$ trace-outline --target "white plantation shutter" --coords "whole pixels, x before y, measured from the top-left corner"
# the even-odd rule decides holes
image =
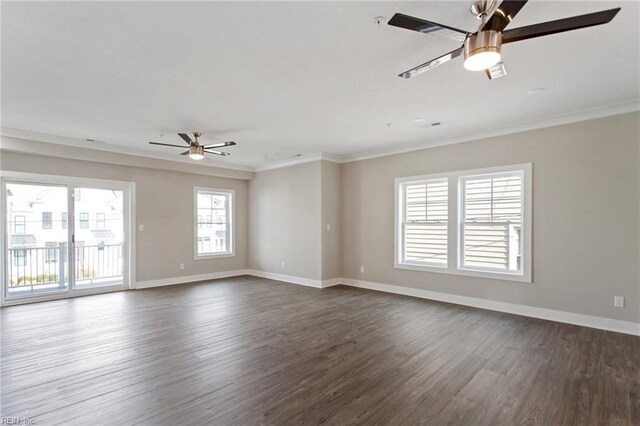
[[[462,178],[462,197],[464,209],[463,226],[463,266],[478,269],[498,270],[515,272],[521,270],[521,232],[523,220],[523,172],[500,173]]]
[[[402,238],[403,262],[446,267],[447,263],[448,223],[448,182],[446,178],[426,181],[407,183],[403,185],[403,198],[404,202],[402,228]]]

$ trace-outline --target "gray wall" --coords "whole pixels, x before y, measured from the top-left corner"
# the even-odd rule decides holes
[[[136,231],[136,269],[137,281],[143,281],[241,269],[245,269],[248,263],[247,232],[248,186],[247,180],[223,178],[151,169],[48,157],[2,151],[0,161],[0,170],[127,181],[136,182],[136,208],[137,224],[144,224],[144,232]],[[236,228],[236,256],[229,258],[194,260],[194,211],[193,190],[194,186],[235,189],[236,193],[236,208],[235,212]],[[180,270],[178,265],[185,262],[185,270]]]
[[[341,194],[341,168],[340,164],[326,161],[321,161],[321,224],[322,279],[325,280],[341,277],[342,261],[342,257]],[[331,229],[326,229],[328,224]]]
[[[342,277],[430,290],[630,321],[640,322],[640,238],[640,116],[638,112],[572,124],[350,163],[342,164],[342,240]],[[533,162],[533,284],[395,269],[393,256],[394,220],[394,178],[399,177],[522,163]],[[626,307],[621,309],[613,307],[613,295],[626,296]],[[365,267],[365,274],[358,272],[361,265]]]
[[[318,280],[322,279],[321,254],[321,165],[318,161],[256,173],[254,178],[249,184],[250,203],[249,222],[249,265],[251,269]],[[286,268],[282,268],[282,262],[286,262]]]
[[[137,280],[141,281],[248,268],[318,280],[344,277],[637,322],[640,318],[640,118],[638,112],[611,117],[343,164],[318,161],[257,173],[252,181],[47,157],[2,151],[0,169],[38,173],[133,181],[137,191],[137,222],[145,224],[145,231],[137,233]],[[533,284],[395,269],[393,256],[394,212],[394,178],[529,162],[533,163]],[[236,258],[193,261],[193,189],[195,185],[236,189]],[[626,297],[625,309],[613,308],[614,295]],[[185,271],[179,271],[179,262],[186,263]]]

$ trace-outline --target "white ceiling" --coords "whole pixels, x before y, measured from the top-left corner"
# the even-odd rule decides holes
[[[148,146],[147,141],[181,143],[175,132],[202,131],[207,142],[235,140],[239,145],[227,150],[233,154],[214,163],[250,167],[290,159],[296,154],[326,153],[342,156],[432,142],[483,130],[611,105],[637,102],[640,97],[640,8],[638,2],[546,2],[532,0],[519,12],[514,27],[622,6],[622,10],[610,24],[507,45],[502,49],[509,76],[490,82],[483,74],[465,71],[460,58],[408,81],[396,74],[458,47],[458,43],[373,22],[376,15],[388,19],[397,11],[472,31],[479,24],[468,11],[469,2],[18,2],[2,2],[2,127],[5,134],[21,129],[44,134],[38,139],[182,160],[177,149]],[[427,130],[415,124],[415,118],[444,124]],[[545,88],[539,95],[526,95],[533,88]]]

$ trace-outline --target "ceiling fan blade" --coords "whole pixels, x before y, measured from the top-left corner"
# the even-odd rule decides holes
[[[193,143],[193,142],[190,137],[186,134],[182,133],[178,133],[179,136],[187,143],[188,143],[190,147]]]
[[[427,34],[451,39],[462,42],[464,41],[468,33],[463,30],[432,22],[399,13],[397,13],[388,21],[388,25],[394,26]]]
[[[485,73],[490,80],[496,79],[507,75],[506,69],[503,62],[501,61],[495,65],[485,70]]]
[[[482,28],[483,31],[490,30],[503,31],[527,2],[527,0],[504,0],[498,7]]]
[[[460,48],[434,59],[402,73],[398,75],[406,79],[411,78],[419,74],[429,70],[435,67],[451,60],[461,55],[463,51],[463,47]]]
[[[205,148],[204,152],[208,153],[222,156],[226,156],[230,155],[230,153],[213,150],[206,150]]]
[[[165,146],[175,147],[184,148],[184,146],[183,145],[179,145],[169,144],[153,142],[149,142],[149,144]]]
[[[216,144],[207,145],[203,146],[203,148],[208,149],[212,148],[216,148],[230,146],[236,145],[237,144],[233,141],[227,141],[229,142],[225,142]]]
[[[550,21],[505,31],[503,35],[503,43],[509,43],[573,30],[609,23],[616,15],[620,10],[620,8],[607,10],[553,21]]]
[[[190,151],[188,150],[183,152],[179,155],[189,155]]]

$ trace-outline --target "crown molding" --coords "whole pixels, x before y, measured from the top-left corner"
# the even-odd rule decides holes
[[[299,157],[283,161],[272,162],[255,168],[256,173],[315,161],[324,160],[339,163],[346,163],[388,156],[454,144],[534,130],[628,113],[640,110],[640,98],[635,98],[623,102],[556,115],[544,117],[539,119],[523,121],[505,126],[499,126],[468,132],[433,140],[393,148],[368,151],[345,155],[337,155],[325,153],[318,153]]]
[[[585,109],[537,119],[524,121],[504,126],[498,126],[459,134],[442,138],[394,148],[368,151],[338,157],[341,163],[352,162],[394,155],[442,146],[523,132],[600,118],[628,113],[640,110],[640,98],[635,98],[626,101],[593,108]]]
[[[78,139],[4,127],[0,128],[2,139],[0,149],[10,151],[32,153],[32,149],[25,148],[23,144],[12,143],[7,147],[6,138],[41,142],[47,146],[38,151],[38,155],[79,159],[83,160],[170,170],[199,174],[246,179],[253,179],[253,172],[262,172],[322,160],[337,163],[346,163],[394,155],[443,146],[556,126],[628,113],[640,110],[640,98],[634,98],[622,102],[519,122],[504,126],[497,126],[392,148],[366,151],[343,155],[324,153],[308,154],[285,160],[270,162],[254,167],[248,167],[205,160],[206,162],[197,165],[178,159],[165,157],[148,151],[100,143],[87,147],[78,147],[78,144],[85,142]],[[117,155],[120,160],[109,160],[105,154],[96,157],[95,151]],[[69,157],[68,149],[86,151],[83,155]],[[173,164],[170,168],[167,164]]]
[[[100,141],[94,142],[89,142],[76,138],[50,134],[27,130],[4,127],[0,127],[0,136],[37,142],[45,142],[51,145],[57,146],[57,149],[62,150],[69,147],[84,150],[108,152],[123,155],[168,161],[183,164],[190,163],[186,159],[173,156],[163,155],[153,151],[118,145],[111,144]],[[247,167],[239,165],[226,163],[210,159],[205,159],[196,166],[200,166],[242,171],[253,172],[253,167]],[[54,150],[47,150],[52,153]],[[25,150],[26,153],[31,150]]]
[[[0,151],[67,159],[134,167],[148,168],[162,170],[208,176],[246,180],[252,180],[255,172],[201,164],[194,164],[187,161],[178,161],[161,158],[151,158],[146,156],[120,153],[104,150],[99,150],[91,148],[82,148],[16,137],[0,135]]]
[[[296,165],[301,164],[323,160],[338,163],[345,162],[339,157],[331,154],[323,153],[317,153],[315,154],[303,155],[291,159],[268,163],[262,166],[255,168],[255,172],[261,172],[281,168],[288,167]]]

